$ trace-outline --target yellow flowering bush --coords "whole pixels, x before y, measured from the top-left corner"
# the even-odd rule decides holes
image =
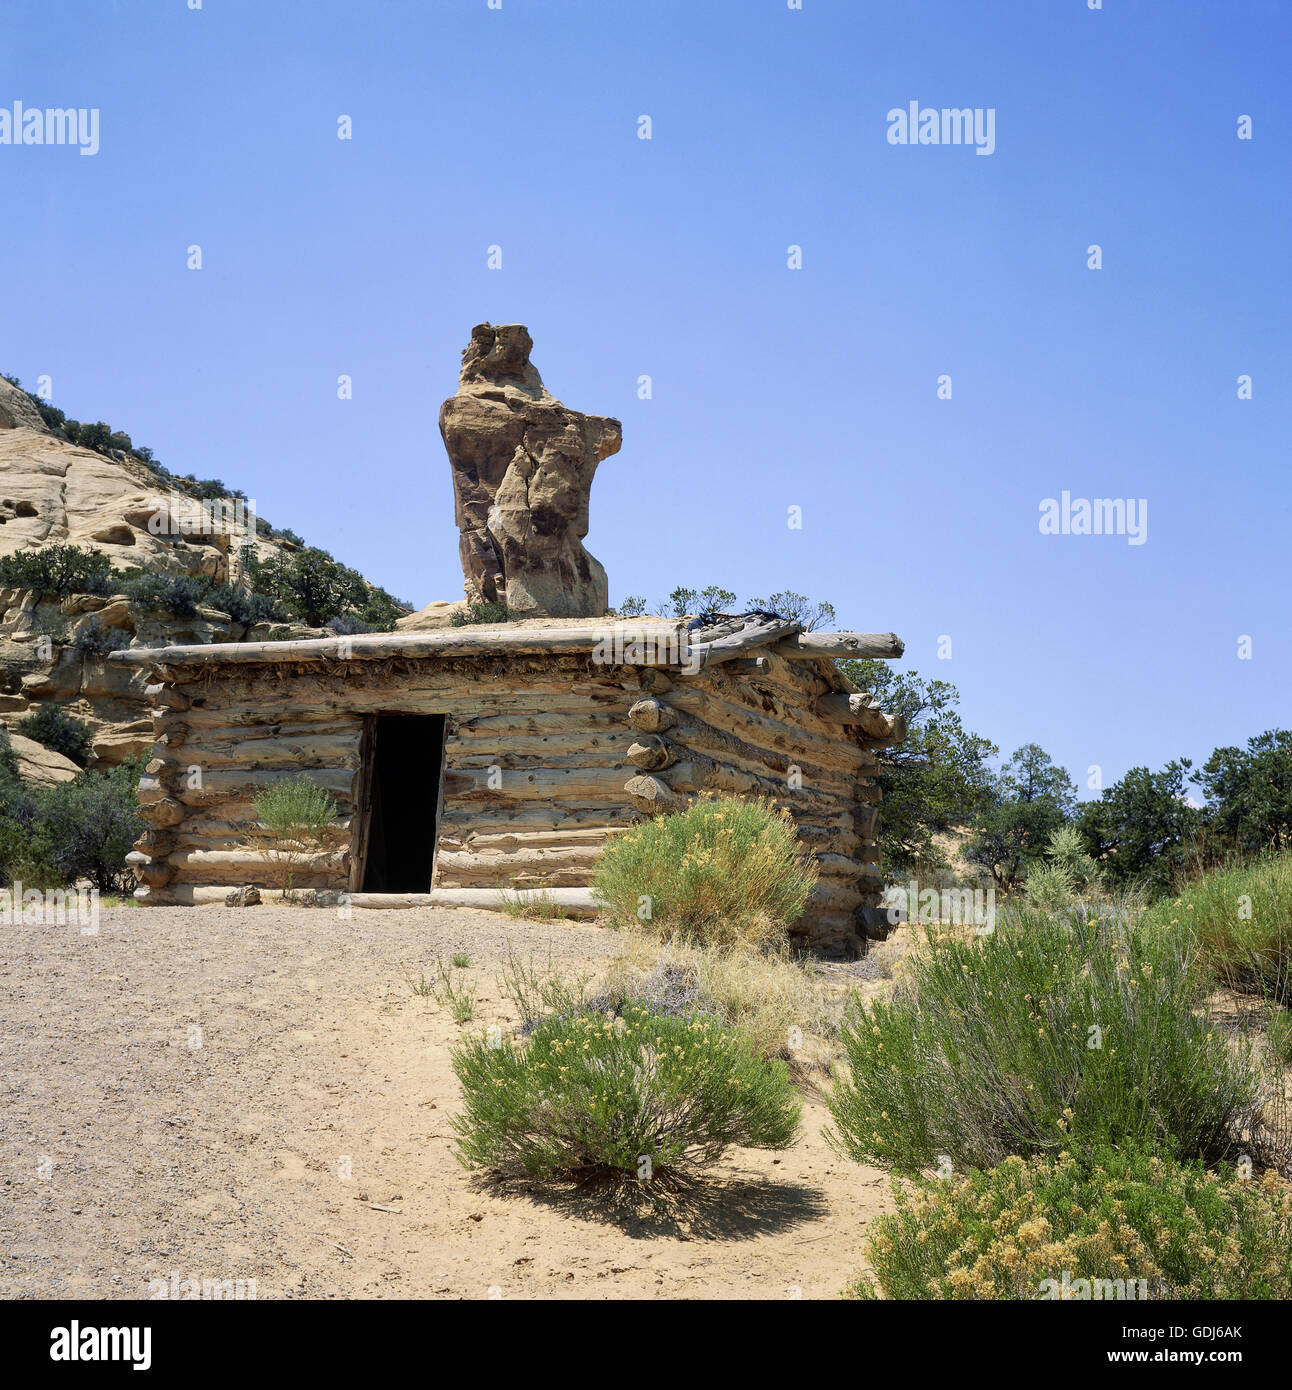
[[[876,1219],[867,1238],[871,1271],[847,1291],[852,1297],[918,1299],[1287,1299],[1292,1296],[1292,1188],[1270,1171],[1260,1178],[1207,1171],[1202,1165],[1104,1147],[1081,1163],[1071,1154],[1027,1160],[1013,1156],[991,1171],[975,1169],[943,1180],[922,1179],[914,1188],[897,1187],[898,1212]]]
[[[797,1135],[801,1107],[785,1063],[760,1057],[743,1034],[704,1016],[666,1017],[628,1006],[619,1017],[591,1012],[542,1020],[524,1043],[479,1037],[456,1049],[451,1059],[467,1104],[454,1123],[458,1159],[467,1168],[492,1168],[507,1174],[549,1178],[611,1178],[653,1180],[716,1161],[731,1146],[785,1149]]]
[[[705,944],[755,943],[783,936],[786,925],[801,916],[818,874],[814,857],[797,841],[791,816],[768,800],[702,797],[683,811],[651,819],[612,839],[603,852],[593,879],[593,893],[616,925],[642,927],[666,936],[678,935]]]

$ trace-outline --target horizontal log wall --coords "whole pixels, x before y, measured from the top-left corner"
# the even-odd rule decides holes
[[[135,857],[151,903],[212,900],[219,886],[277,882],[276,871],[255,848],[253,798],[263,786],[304,772],[334,793],[341,813],[329,842],[297,869],[295,883],[302,888],[347,890],[351,882],[351,838],[365,715],[404,712],[449,715],[435,889],[586,887],[605,842],[655,810],[669,809],[704,791],[765,795],[791,810],[801,839],[819,856],[820,880],[807,914],[794,930],[815,944],[841,951],[856,949],[858,913],[879,903],[876,738],[817,711],[817,702],[836,688],[819,664],[766,651],[758,661],[715,664],[690,677],[648,668],[600,667],[581,655],[479,659],[420,659],[244,666],[196,665],[165,670],[166,683],[152,687],[157,745],[140,789],[141,811],[150,824]]]
[[[670,688],[655,690],[630,710],[630,721],[639,733],[630,757],[641,773],[628,788],[643,814],[669,810],[698,791],[764,795],[790,810],[800,839],[816,852],[821,875],[805,915],[791,930],[823,949],[849,954],[857,948],[860,913],[878,906],[882,892],[878,846],[878,764],[875,749],[883,743],[856,725],[843,725],[816,710],[817,700],[832,692],[832,683],[812,662],[792,661],[766,648],[757,667],[709,669],[690,679],[673,677]]]
[[[342,670],[332,666],[173,668],[166,683],[152,688],[156,745],[140,788],[141,812],[151,824],[134,857],[150,903],[192,900],[187,887],[277,883],[280,871],[255,847],[253,797],[275,781],[306,774],[333,793],[342,816],[325,851],[302,859],[293,880],[301,888],[345,890],[349,887],[351,836],[365,714],[398,713],[448,714],[444,782],[435,888],[586,887],[605,839],[638,819],[622,788],[630,769],[625,754],[633,739],[626,712],[642,692],[634,670],[597,667],[584,656],[518,659],[357,662]]]

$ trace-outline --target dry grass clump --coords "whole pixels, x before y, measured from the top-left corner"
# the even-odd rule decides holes
[[[806,1068],[825,1064],[834,1051],[844,1001],[830,995],[822,981],[782,943],[759,952],[744,946],[699,945],[676,939],[662,945],[643,933],[629,933],[624,952],[610,965],[604,993],[609,1001],[629,1001],[672,1012],[693,1006],[744,1032],[760,1055],[781,1058]]]
[[[800,1068],[824,1067],[838,1051],[837,1037],[844,1001],[783,944],[762,952],[739,946],[703,946],[676,939],[665,944],[643,930],[623,934],[623,948],[593,989],[591,976],[567,977],[552,967],[521,961],[510,951],[499,984],[516,1006],[526,1032],[551,1015],[569,1017],[586,1012],[621,1014],[628,1007],[643,1008],[658,1016],[683,1017],[699,1012],[741,1032],[759,1056],[785,1060]]]
[[[1203,961],[1221,985],[1259,995],[1272,1003],[1286,1006],[1292,1003],[1292,852],[1269,855],[1212,872],[1186,885],[1178,896],[1161,899],[1148,911],[1147,920],[1161,924],[1182,926],[1196,937]]]
[[[499,909],[512,920],[553,920],[569,917],[570,913],[558,902],[547,889],[531,890],[517,890],[513,893],[501,888],[499,892]]]

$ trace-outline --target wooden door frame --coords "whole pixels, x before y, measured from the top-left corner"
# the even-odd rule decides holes
[[[447,759],[447,747],[451,726],[451,717],[447,712],[418,709],[414,710],[384,710],[364,715],[359,752],[359,769],[356,773],[349,886],[350,893],[361,892],[366,871],[373,806],[372,801],[378,720],[389,715],[408,715],[442,719],[441,753],[435,789],[435,800],[432,824],[432,857],[428,889],[434,887],[438,864],[438,844],[444,801],[444,788]]]

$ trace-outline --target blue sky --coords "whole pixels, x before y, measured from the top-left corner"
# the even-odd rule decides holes
[[[609,569],[612,598],[718,581],[745,597],[787,587],[836,604],[841,627],[899,632],[909,667],[956,683],[967,723],[1003,747],[1037,740],[1084,785],[1092,763],[1111,784],[1130,766],[1208,751],[1289,721],[1289,258],[1292,10],[1271,0],[1108,0],[1095,12],[1082,0],[802,0],[570,0],[432,0],[374,3],[147,0],[10,2],[0,41],[0,105],[98,107],[101,150],[0,145],[1,368],[32,386],[45,373],[68,414],[126,429],[171,468],[244,488],[262,511],[416,604],[461,595],[449,473],[436,422],[473,323],[527,322],[545,382],[570,407],[623,419],[624,446],[597,474],[588,547]],[[1147,498],[1149,538],[1039,534],[1039,503],[1066,490],[1075,498]],[[994,109],[996,149],[890,144],[887,112],[909,105]],[[340,374],[353,377],[353,400],[336,399]]]

